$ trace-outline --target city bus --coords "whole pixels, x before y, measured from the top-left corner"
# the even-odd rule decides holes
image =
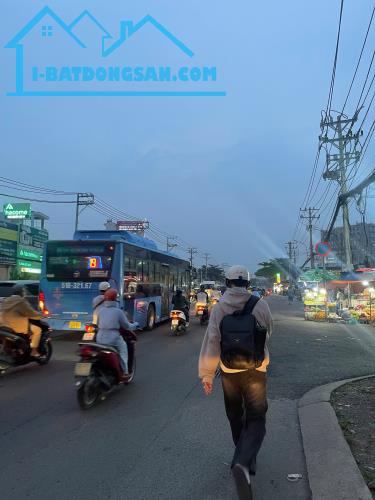
[[[54,330],[83,332],[86,324],[92,320],[92,299],[99,294],[98,288],[100,282],[107,281],[119,292],[119,305],[126,313],[129,319],[138,322],[140,327],[151,330],[158,323],[168,318],[173,294],[178,287],[188,296],[191,282],[189,262],[159,249],[153,241],[125,231],[77,231],[72,240],[58,241],[48,241],[45,246],[42,267],[39,298],[40,308]]]

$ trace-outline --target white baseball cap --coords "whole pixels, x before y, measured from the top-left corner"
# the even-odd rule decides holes
[[[105,292],[107,290],[111,288],[111,286],[109,282],[101,282],[99,285],[99,291],[103,291]]]
[[[239,265],[234,265],[229,268],[226,273],[226,278],[229,280],[239,280],[248,281],[250,280],[250,276],[249,272],[245,266]]]

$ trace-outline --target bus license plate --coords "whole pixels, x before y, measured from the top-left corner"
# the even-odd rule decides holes
[[[172,320],[172,325],[178,325],[179,321],[177,320]]]
[[[86,332],[83,336],[82,340],[87,341],[89,341],[94,340],[95,334],[95,332]]]
[[[82,324],[81,322],[71,321],[69,323],[69,328],[74,329],[80,329]]]
[[[78,376],[89,376],[91,369],[92,364],[87,362],[85,363],[76,363],[75,368],[75,375]]]

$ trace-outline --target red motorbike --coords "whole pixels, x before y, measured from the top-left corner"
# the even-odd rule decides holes
[[[121,330],[120,333],[126,342],[128,347],[128,364],[129,374],[124,374],[119,354],[116,348],[108,345],[100,344],[95,342],[96,330],[96,325],[88,324],[85,328],[86,332],[83,337],[83,342],[78,343],[80,360],[75,366],[75,373],[78,403],[82,409],[88,409],[94,406],[100,399],[104,399],[117,386],[130,384],[134,379],[136,368],[135,345],[137,338],[133,332]]]

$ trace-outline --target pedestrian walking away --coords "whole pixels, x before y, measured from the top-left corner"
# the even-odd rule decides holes
[[[226,282],[227,288],[221,300],[213,309],[201,349],[199,361],[199,373],[205,394],[210,395],[213,389],[213,382],[216,369],[220,364],[220,369],[226,414],[230,424],[235,450],[231,466],[239,500],[252,500],[252,493],[250,476],[256,474],[256,458],[262,444],[266,431],[266,413],[268,407],[266,393],[266,374],[269,361],[268,341],[272,331],[272,318],[267,302],[250,294],[247,289],[249,285],[249,273],[244,266],[233,266],[226,272]]]
[[[290,287],[289,286],[287,294],[288,298],[288,303],[291,304],[293,303],[294,297],[294,292],[292,288]]]

